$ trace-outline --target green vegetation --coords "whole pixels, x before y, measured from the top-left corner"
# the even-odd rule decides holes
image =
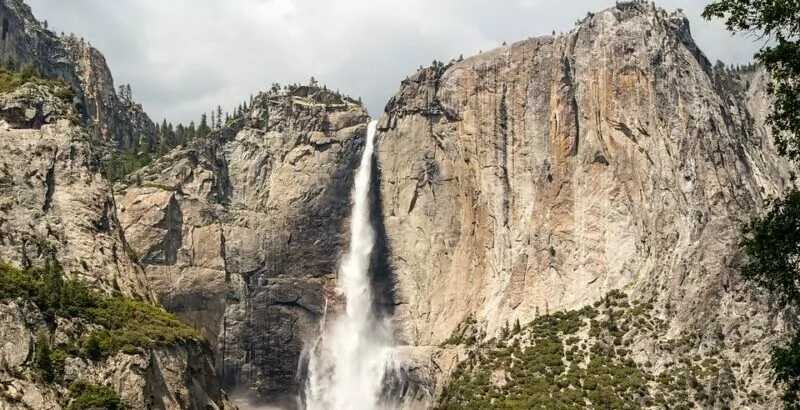
[[[60,80],[46,78],[40,75],[32,63],[28,63],[20,70],[16,70],[16,63],[10,62],[0,69],[0,93],[9,93],[17,90],[24,85],[29,84],[48,87],[52,89],[56,97],[68,104],[71,104],[76,95],[75,89],[70,85]]]
[[[101,170],[106,179],[115,182],[148,165],[177,147],[187,146],[193,140],[206,138],[214,132],[221,130],[246,118],[255,105],[263,103],[266,99],[295,93],[305,95],[328,95],[333,94],[345,102],[361,104],[361,98],[356,99],[336,91],[328,91],[327,86],[321,85],[312,76],[308,85],[296,84],[281,85],[275,82],[268,91],[259,95],[258,99],[252,96],[233,108],[232,112],[225,112],[221,106],[212,109],[209,114],[203,113],[198,122],[192,121],[187,125],[181,124],[174,125],[165,119],[160,123],[151,123],[151,135],[121,149],[102,163]],[[130,85],[121,85],[117,93],[123,106],[130,107],[137,105],[134,101]],[[266,104],[261,107],[267,109]]]
[[[155,158],[160,157],[160,155],[144,151],[140,152],[138,148],[129,148],[118,152],[110,158],[102,162],[101,167],[102,172],[106,179],[112,182],[115,182],[139,169],[151,164]]]
[[[71,402],[66,410],[122,410],[124,407],[120,398],[113,389],[107,386],[99,385],[86,382],[73,382],[69,388],[73,395]]]
[[[94,291],[81,282],[73,280],[64,281],[58,263],[49,263],[42,268],[23,271],[4,263],[0,263],[0,300],[22,298],[31,301],[40,309],[47,320],[54,324],[57,317],[82,320],[86,323],[102,327],[87,334],[78,342],[82,349],[65,345],[63,350],[52,351],[47,335],[40,335],[36,343],[35,366],[41,373],[44,380],[55,380],[58,376],[58,363],[67,352],[85,357],[92,360],[99,360],[120,351],[133,354],[154,346],[168,346],[186,342],[202,342],[201,336],[192,328],[180,322],[178,318],[154,305],[118,295],[110,296]]]
[[[44,333],[40,333],[37,338],[35,345],[34,367],[40,372],[43,382],[52,383],[55,377],[52,359],[51,356],[50,344],[48,335]]]
[[[69,85],[59,80],[45,78],[39,75],[34,65],[31,62],[18,71],[15,68],[15,64],[8,64],[2,69],[0,69],[0,93],[7,93],[15,91],[24,85],[30,83],[40,86],[46,86],[54,89],[58,98],[67,103],[71,104],[76,94],[74,89]]]
[[[730,370],[731,366],[725,359],[695,357],[691,355],[699,340],[698,335],[685,333],[674,339],[666,339],[667,324],[653,314],[653,307],[650,303],[630,302],[625,294],[615,290],[595,305],[577,311],[561,312],[541,316],[517,332],[512,326],[505,337],[478,343],[470,339],[461,339],[469,345],[468,357],[456,367],[438,405],[438,409],[552,409],[605,408],[614,409],[714,407],[725,408],[734,396],[733,392],[740,388]],[[660,368],[649,364],[637,364],[633,359],[633,344],[643,338],[662,341],[653,348],[678,360],[674,363],[665,363]],[[472,324],[474,319],[469,318],[454,335]],[[751,396],[751,404],[761,403],[760,398]],[[455,335],[450,342],[459,341]],[[721,374],[731,375],[725,379]]]
[[[773,105],[768,121],[771,126],[779,153],[796,162],[800,157],[800,84],[797,80],[800,76],[800,3],[796,1],[768,0],[717,0],[706,6],[703,15],[706,19],[724,19],[728,31],[746,33],[755,37],[769,39],[755,56],[756,61],[762,64],[769,73],[771,81],[767,91],[773,96]],[[800,191],[794,187],[781,199],[774,200],[768,203],[768,214],[753,221],[745,228],[743,246],[749,258],[742,272],[744,277],[773,292],[783,305],[800,306],[800,266],[797,262],[800,255]],[[777,381],[785,387],[783,398],[785,407],[789,409],[800,409],[800,329],[786,346],[774,348],[771,361]]]
[[[761,38],[767,38],[771,40],[755,55],[755,59],[762,64],[770,72],[772,79],[771,85],[768,90],[775,98],[769,119],[780,153],[794,159],[800,158],[800,85],[796,80],[800,75],[800,61],[797,57],[800,53],[800,25],[797,20],[800,13],[800,4],[795,1],[771,0],[717,0],[706,6],[703,15],[706,19],[723,18],[729,31],[754,34]]]

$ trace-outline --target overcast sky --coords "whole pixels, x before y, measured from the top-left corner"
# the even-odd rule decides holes
[[[48,20],[51,29],[84,37],[103,52],[118,84],[132,83],[134,95],[154,120],[189,121],[220,104],[227,110],[273,83],[307,82],[311,76],[333,88],[355,97],[362,96],[372,116],[379,117],[388,98],[398,89],[400,80],[434,59],[446,61],[461,54],[467,55],[529,37],[569,30],[578,18],[613,5],[615,0],[97,0],[27,0],[38,18]],[[698,16],[707,0],[662,0],[657,4],[671,11],[681,7],[689,17],[695,38],[710,59],[734,63],[749,61],[758,44],[725,32],[720,22],[707,23]]]

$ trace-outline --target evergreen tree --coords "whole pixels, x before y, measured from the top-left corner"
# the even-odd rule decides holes
[[[168,124],[166,119],[163,119],[160,129],[161,129],[159,145],[159,151],[162,151],[169,143]]]
[[[175,130],[172,123],[168,124],[167,140],[168,144],[167,143],[167,148],[170,149],[176,147],[179,143]]]
[[[796,79],[800,78],[800,39],[800,4],[796,1],[764,0],[718,0],[707,6],[702,14],[706,19],[721,18],[726,19],[726,26],[730,31],[752,33],[762,38],[772,39],[755,56],[756,60],[764,65],[771,75],[772,81],[768,90],[775,98],[769,120],[780,153],[796,160],[800,158],[800,84]]]
[[[191,121],[188,127],[187,132],[188,139],[190,140],[194,139],[197,135],[196,134],[196,126],[194,121]]]
[[[207,123],[207,118],[206,114],[202,114],[201,117],[199,125],[198,124],[197,135],[200,137],[205,137],[210,131],[210,130]]]
[[[216,126],[216,122],[215,113],[212,109],[211,113],[210,128],[211,129],[213,130],[217,128]]]
[[[48,335],[42,331],[37,337],[35,344],[35,348],[34,363],[37,370],[39,370],[43,380],[47,383],[51,383],[54,381],[55,377],[52,360],[50,343]]]
[[[120,100],[121,103],[126,104],[128,103],[125,98],[125,87],[124,85],[120,85],[118,89],[118,96]]]
[[[186,131],[186,127],[182,124],[178,124],[176,128],[176,138],[181,147],[185,147],[187,144],[189,139]]]
[[[4,68],[5,70],[12,71],[17,71],[17,63],[14,57],[10,57],[5,61]]]
[[[218,105],[217,110],[217,118],[216,116],[217,122],[217,127],[215,128],[220,129],[222,126],[222,118],[223,112],[221,106]]]

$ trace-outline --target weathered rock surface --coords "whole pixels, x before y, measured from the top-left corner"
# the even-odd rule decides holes
[[[29,302],[20,301],[0,302],[0,311],[4,313],[0,334],[5,340],[13,337],[13,341],[3,340],[4,344],[0,351],[3,368],[0,372],[0,409],[61,409],[69,400],[69,391],[64,387],[75,381],[88,382],[114,387],[127,409],[157,408],[162,409],[233,409],[220,390],[212,358],[207,349],[197,344],[186,344],[178,346],[150,349],[146,353],[134,355],[120,353],[101,362],[92,362],[76,357],[66,358],[63,379],[56,383],[42,384],[30,365],[34,358],[34,341],[39,333],[46,332],[48,327],[37,307]],[[66,340],[67,334],[74,332],[72,323],[60,320],[55,335],[56,340]]]
[[[0,259],[24,268],[42,265],[48,259],[59,260],[67,275],[80,277],[107,291],[120,290],[126,294],[150,299],[142,270],[131,259],[116,217],[115,204],[110,185],[100,175],[97,161],[90,146],[88,134],[80,128],[71,125],[68,120],[60,120],[57,124],[47,125],[39,129],[11,129],[7,123],[0,121],[0,218]]]
[[[186,148],[176,150],[129,177],[126,183],[117,187],[118,214],[127,240],[135,251],[159,300],[188,323],[196,325],[215,347],[225,388],[242,388],[261,398],[295,394],[301,381],[297,376],[299,361],[306,342],[312,340],[328,303],[336,305],[335,282],[340,251],[344,241],[342,221],[348,214],[352,178],[364,141],[368,116],[361,105],[319,88],[300,87],[285,95],[259,94],[251,110],[205,140],[194,141]]]
[[[391,266],[397,283],[398,311],[409,344],[438,345],[471,313],[491,336],[507,323],[531,321],[537,314],[587,305],[614,289],[623,289],[638,298],[654,301],[655,311],[669,324],[668,337],[689,329],[702,334],[695,347],[698,354],[724,356],[742,364],[733,371],[737,381],[775,400],[766,359],[771,343],[781,338],[788,321],[781,315],[774,315],[746,284],[740,283],[738,270],[743,257],[737,246],[742,224],[759,211],[763,199],[787,187],[789,166],[778,156],[763,121],[768,108],[763,74],[736,72],[711,65],[692,41],[687,20],[679,13],[670,14],[647,5],[622,2],[616,7],[587,17],[568,35],[530,39],[449,65],[425,69],[408,78],[389,103],[379,125],[378,146],[384,223],[389,242]],[[671,360],[668,352],[643,352],[639,358],[660,365]],[[727,348],[714,341],[715,333],[724,335]],[[741,404],[744,397],[736,396],[729,405]],[[734,353],[731,345],[747,346]]]
[[[58,260],[66,277],[78,279],[103,292],[119,291],[131,297],[155,300],[143,271],[138,265],[122,233],[110,184],[102,178],[88,132],[63,117],[76,117],[71,102],[53,96],[60,90],[29,84],[14,92],[0,95],[0,260],[22,268],[41,266],[51,260]],[[40,333],[51,334],[60,345],[74,344],[82,336],[72,321],[62,320],[48,325],[39,309],[28,300],[0,301],[0,409],[61,409],[69,382],[80,380],[113,386],[128,408],[201,409],[230,408],[220,389],[211,350],[195,342],[182,343],[168,348],[153,348],[140,355],[119,354],[101,362],[90,362],[77,358],[67,359],[64,380],[57,383],[42,383],[33,369],[34,338]],[[18,112],[26,113],[22,119],[17,116]]]
[[[116,93],[111,73],[102,54],[87,42],[72,35],[60,36],[46,28],[34,17],[29,6],[21,0],[5,0],[0,3],[0,61],[13,60],[19,66],[32,62],[42,74],[49,78],[58,78],[75,87],[79,92],[78,98],[81,102],[80,116],[89,122],[93,134],[120,147],[129,147],[143,140],[152,140],[155,134],[153,124],[137,103],[121,99]]]

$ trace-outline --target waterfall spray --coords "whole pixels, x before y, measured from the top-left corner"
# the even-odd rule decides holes
[[[365,148],[355,179],[350,225],[351,237],[349,250],[342,260],[339,275],[339,287],[346,300],[346,309],[343,315],[322,325],[322,334],[310,354],[308,368],[308,379],[305,391],[305,407],[309,410],[371,410],[380,408],[383,382],[390,367],[389,358],[392,346],[391,327],[385,320],[376,317],[374,312],[370,276],[370,258],[375,239],[375,233],[370,221],[369,195],[375,132],[377,123],[373,121],[369,124]]]

